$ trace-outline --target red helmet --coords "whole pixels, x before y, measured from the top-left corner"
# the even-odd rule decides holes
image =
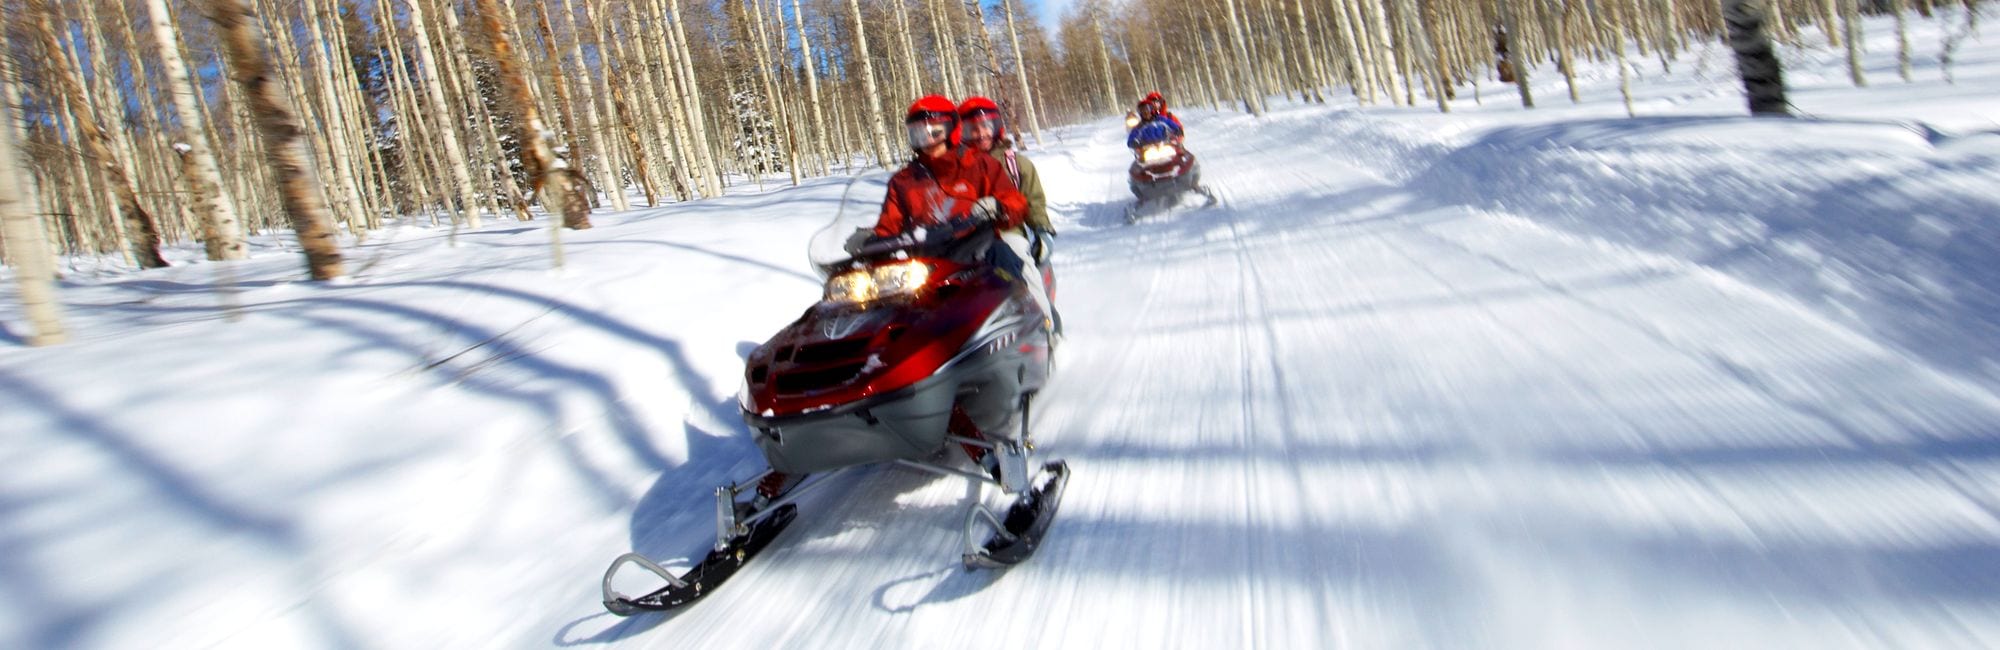
[[[910,146],[913,150],[922,151],[942,142],[950,142],[957,125],[956,108],[950,100],[940,95],[928,95],[911,104],[906,114],[905,121]]]
[[[998,105],[991,99],[981,96],[975,96],[965,99],[957,108],[957,116],[960,126],[959,137],[960,141],[970,141],[973,137],[972,131],[983,125],[990,126],[992,139],[997,142],[1005,138],[1005,124]]]
[[[1148,94],[1143,101],[1154,104],[1156,111],[1162,113],[1166,113],[1167,104],[1160,92],[1155,91]]]
[[[1144,100],[1137,104],[1135,111],[1142,120],[1146,120],[1151,119],[1159,114],[1159,110],[1151,100]]]

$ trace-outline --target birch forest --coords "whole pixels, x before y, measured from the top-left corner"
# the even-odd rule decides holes
[[[1977,12],[1938,10],[1966,0],[1075,0],[1049,25],[1026,0],[0,0],[0,96],[7,118],[0,132],[0,211],[6,212],[6,258],[25,287],[54,272],[39,268],[58,255],[116,256],[137,269],[165,266],[161,246],[199,241],[209,260],[241,259],[247,235],[294,231],[314,279],[341,274],[339,245],[400,220],[475,230],[495,221],[548,220],[566,228],[588,228],[590,213],[716,196],[734,185],[765,185],[894,165],[906,158],[897,122],[909,101],[922,94],[993,96],[1030,149],[1049,126],[1122,113],[1147,91],[1161,90],[1173,104],[1262,113],[1268,102],[1321,102],[1345,93],[1362,104],[1433,106],[1442,112],[1485,93],[1515,95],[1523,106],[1577,96],[1574,71],[1579,61],[1614,61],[1627,77],[1643,65],[1671,69],[1693,41],[1730,42],[1741,52],[1810,40],[1859,51],[1862,14],[1894,14],[1901,20],[1964,20]],[[1935,47],[1900,38],[1903,79],[1911,57],[1934,56]],[[1768,60],[1752,86],[1782,88],[1775,57]],[[1758,112],[1784,112],[1783,100],[1766,100]],[[1867,78],[1856,63],[1853,84],[1894,82]]]

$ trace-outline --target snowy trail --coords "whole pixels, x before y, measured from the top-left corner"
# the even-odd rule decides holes
[[[2000,636],[1990,578],[1961,571],[1999,562],[1993,475],[2000,399],[1791,304],[1703,268],[1551,231],[1517,217],[1436,203],[1327,141],[1290,142],[1295,130],[1230,118],[1213,141],[1193,143],[1227,205],[1120,226],[1123,187],[1094,182],[1121,173],[1126,159],[1112,132],[1042,163],[1088,193],[1064,206],[1077,224],[1061,241],[1059,298],[1070,334],[1035,424],[1045,449],[1076,468],[1060,522],[1036,559],[1001,576],[956,570],[954,528],[965,492],[956,482],[886,470],[850,477],[846,493],[820,498],[755,570],[685,614],[628,629],[633,647],[700,645],[1064,647],[1590,647],[1981,646]],[[1311,161],[1278,170],[1246,163],[1260,155]],[[784,603],[786,624],[770,620],[772,603]]]
[[[1584,68],[1584,102],[1523,110],[1492,95],[1442,116],[1426,108],[1285,105],[1263,118],[1182,109],[1220,206],[1124,223],[1126,151],[1114,122],[1064,127],[1034,152],[1060,226],[1057,297],[1069,333],[1033,419],[1040,448],[1075,469],[1061,514],[1035,558],[1003,574],[960,569],[958,528],[969,491],[963,482],[881,467],[837,477],[759,560],[707,599],[677,614],[613,618],[599,606],[597,577],[615,555],[632,549],[671,563],[712,542],[712,488],[762,467],[735,408],[745,353],[821,295],[802,253],[850,187],[840,178],[594,217],[596,229],[565,234],[569,267],[550,272],[546,222],[493,224],[446,247],[444,228],[408,223],[350,245],[353,279],[308,284],[282,240],[260,239],[252,260],[221,266],[174,248],[175,268],[131,273],[110,260],[71,259],[61,294],[74,342],[33,350],[0,330],[0,647],[1205,648],[2000,647],[2000,338],[2000,135],[1993,100],[2000,48],[1967,48],[1955,86],[1920,64],[1917,83],[1852,89],[1832,49],[1787,62],[1806,120],[1747,120],[1719,47],[1644,76],[1636,119],[1624,117],[1611,67]],[[1877,20],[1870,52],[1875,71],[1893,70],[1894,46]],[[18,304],[0,295],[0,323],[19,323]]]

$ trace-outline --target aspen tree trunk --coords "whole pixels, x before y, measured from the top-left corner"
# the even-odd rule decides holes
[[[140,90],[136,93],[141,114],[145,120],[143,131],[148,134],[146,151],[149,161],[135,161],[140,169],[150,174],[155,188],[171,188],[175,186],[169,167],[178,164],[177,157],[171,155],[172,148],[164,133],[165,127],[161,120],[162,110],[154,92],[146,91],[148,81],[159,79],[158,66],[150,57],[142,55],[144,36],[134,27],[126,44],[133,67],[134,83]],[[178,241],[192,231],[186,227],[192,208],[182,192],[162,191],[161,195],[165,198],[165,213],[174,217],[161,222],[164,238],[168,241]],[[118,2],[113,4],[118,13],[118,24],[122,26],[134,26],[128,3]],[[158,88],[167,89],[167,84],[162,81],[154,83]],[[0,48],[5,48],[4,39],[0,39]]]
[[[893,166],[887,150],[883,148],[888,142],[885,118],[882,111],[882,100],[878,89],[872,60],[868,55],[866,28],[860,9],[859,0],[848,0],[855,36],[855,56],[863,69],[866,91],[865,103],[868,107],[867,117],[872,125],[870,131],[874,137],[869,148],[876,153],[878,162],[885,168]]]
[[[1498,10],[1506,40],[1507,59],[1511,66],[1523,108],[1534,108],[1534,101],[1530,85],[1529,66],[1536,58],[1527,47],[1518,23],[1514,17],[1513,0],[1498,0]]]
[[[475,0],[489,55],[505,100],[502,104],[510,110],[521,146],[521,158],[533,191],[550,214],[560,216],[560,226],[578,230],[591,228],[588,203],[582,199],[580,184],[566,162],[553,156],[554,136],[541,117],[534,97],[526,81],[524,68],[513,48],[502,21],[502,9],[495,0]],[[559,228],[552,222],[551,232],[556,241],[556,258],[558,268],[562,263]]]
[[[1828,38],[1830,46],[1839,47],[1843,45],[1837,17],[1841,0],[1820,0],[1819,7],[1821,11],[1822,29]]]
[[[118,169],[136,193],[144,186],[136,165],[141,164],[140,153],[134,142],[132,128],[121,128],[126,120],[128,100],[117,88],[111,74],[96,74],[88,89],[91,106],[110,106],[108,117],[110,128],[104,129]],[[137,79],[137,61],[128,39],[127,22],[108,24],[100,22],[94,3],[81,3],[83,25],[104,25],[103,29],[85,29],[91,50],[101,59],[114,59],[122,54],[133,67],[133,73]],[[153,213],[142,208],[145,220],[132,223],[113,221],[121,226],[118,230],[133,262],[143,268],[151,268],[146,251],[151,250],[156,258],[161,236],[159,223]],[[115,48],[107,48],[105,35],[120,40]],[[116,61],[106,60],[100,62],[104,69],[116,68]],[[159,266],[165,266],[165,260],[159,259]]]
[[[1613,47],[1619,69],[1620,91],[1623,105],[1629,117],[1635,117],[1636,113],[1632,102],[1631,81],[1631,67],[1627,59],[1627,51],[1625,9],[1618,4],[1623,0],[1608,0],[1607,4],[1610,8],[1607,26],[1613,35]],[[1601,7],[1598,11],[1605,11]]]
[[[686,134],[692,127],[683,107],[685,87],[679,80],[679,71],[673,56],[672,38],[667,32],[665,7],[659,2],[648,2],[636,7],[628,6],[628,12],[646,12],[627,23],[638,25],[649,37],[624,38],[604,25],[608,20],[599,20],[599,44],[609,43],[618,60],[631,62],[628,67],[637,70],[639,98],[636,115],[645,120],[655,137],[649,138],[661,163],[663,176],[672,182],[676,200],[687,201],[697,193],[692,144]],[[625,43],[634,42],[634,53],[628,53]],[[654,72],[655,67],[660,68],[657,78]]]
[[[1006,22],[1010,41],[1013,51],[1017,80],[1020,86],[1022,102],[1021,112],[1026,116],[1031,133],[1038,147],[1042,145],[1041,126],[1037,111],[1033,92],[1030,84],[1018,31],[1015,22],[1015,12],[1013,0],[1003,0],[1003,10],[1006,16]]]
[[[331,163],[330,168],[324,168],[332,177],[326,188],[345,213],[350,230],[358,238],[366,237],[365,218],[367,211],[362,202],[360,182],[366,175],[351,155],[350,145],[356,138],[348,132],[348,122],[340,88],[347,86],[338,68],[351,66],[352,60],[338,55],[336,40],[327,38],[331,32],[323,28],[317,0],[306,0],[301,12],[310,42],[303,49],[310,52],[319,69],[312,79],[320,98],[316,110],[306,93],[294,94],[304,121],[321,125],[325,144],[326,161]],[[292,82],[303,85],[306,81],[304,70],[295,68]],[[289,31],[281,27],[277,33]],[[312,120],[315,111],[319,119]]]
[[[799,0],[791,0],[795,25],[801,47],[801,54],[805,67],[805,75],[810,97],[810,102],[813,118],[811,129],[814,133],[822,158],[821,173],[828,171],[824,157],[835,154],[829,140],[828,131],[831,125],[825,119],[817,69],[817,63],[806,30],[806,19],[800,8]]]
[[[1859,0],[1839,0],[1841,9],[1841,19],[1845,34],[1847,63],[1852,83],[1857,87],[1867,87],[1862,61],[1863,47],[1863,27],[1859,12]]]
[[[1432,67],[1431,75],[1434,98],[1441,113],[1450,113],[1448,99],[1451,94],[1451,79],[1446,67],[1445,54],[1439,34],[1441,20],[1437,15],[1434,2],[1423,2],[1420,6],[1412,7],[1418,0],[1402,0],[1403,4],[1399,8],[1406,21],[1422,22],[1421,29],[1411,29],[1410,33],[1421,38],[1430,51]]]
[[[104,101],[105,94],[99,93],[107,75],[95,75],[95,82],[85,87],[82,61],[87,51],[102,64],[111,63],[101,60],[115,55],[104,48],[101,36],[102,29],[84,28],[87,43],[79,43],[71,37],[59,42],[60,56],[55,59],[62,61],[80,88],[81,106],[92,122],[101,125],[105,115],[100,113],[99,102]],[[102,223],[108,224],[121,256],[126,262],[137,265],[138,261],[131,251],[132,234],[128,228],[119,199],[110,179],[109,170],[105,170],[103,183],[99,185],[102,200],[111,209]],[[114,129],[112,133],[106,133],[106,148],[112,152],[113,161],[130,185],[132,174],[123,157],[127,152],[119,139],[114,138],[113,133],[123,137],[125,129]],[[99,168],[103,167],[102,159],[91,153],[88,145],[77,140],[77,148],[86,163],[95,158]],[[83,3],[84,15],[80,24],[86,26],[102,25],[94,18],[90,3]],[[66,11],[52,17],[56,24],[67,24]],[[105,104],[111,107],[121,106],[120,100],[114,99]]]
[[[1542,0],[1549,3],[1554,10],[1550,12],[1557,25],[1557,47],[1559,59],[1559,68],[1564,76],[1569,96],[1574,104],[1580,104],[1580,97],[1574,74],[1573,43],[1573,32],[1569,10],[1562,0]]]
[[[896,22],[896,42],[900,44],[899,58],[904,70],[903,77],[907,94],[913,99],[924,94],[922,89],[925,79],[919,73],[906,0],[888,0],[894,10]]]
[[[571,34],[569,56],[575,60],[580,81],[577,86],[583,94],[585,131],[590,150],[595,153],[594,159],[596,171],[602,179],[601,183],[611,196],[613,207],[620,211],[630,210],[630,205],[625,192],[622,177],[611,161],[614,148],[600,119],[598,93],[582,48],[583,33],[576,24],[573,9],[567,2],[558,1],[556,6]],[[608,74],[612,68],[611,61],[600,51],[599,68]],[[651,189],[645,188],[650,201]],[[588,6],[583,8],[588,17]],[[584,156],[580,150],[575,156]]]
[[[478,33],[458,28],[458,13],[450,9],[450,0],[440,0],[447,8],[442,12],[450,28],[449,36],[457,43],[451,50],[461,53],[462,69],[467,88],[478,88],[477,78],[470,64],[472,47],[466,39]],[[520,221],[525,222],[533,219],[530,207],[537,191],[534,187],[522,188],[513,174],[499,174],[499,181],[506,191]],[[526,40],[519,29],[521,22],[513,10],[514,6],[511,2],[495,4],[500,13],[498,17],[508,44],[520,43]],[[491,159],[500,160],[506,157],[500,137],[500,116],[485,102],[477,102],[488,132],[492,135],[493,153]],[[517,59],[518,69],[530,100],[536,102],[537,114],[541,114],[541,99],[546,93],[540,88],[539,75],[534,73],[525,60]],[[564,149],[559,139],[561,124],[544,122],[551,156],[566,163],[568,157],[557,154]],[[588,195],[588,181],[566,164],[574,181],[572,198],[589,206],[593,204]],[[534,184],[534,178],[524,171],[525,181]],[[509,124],[516,132],[520,129],[518,124]],[[504,104],[505,88],[500,91]],[[549,214],[561,214],[550,209]],[[481,29],[476,24],[471,30]]]
[[[660,198],[651,162],[651,152],[640,130],[640,114],[632,110],[624,88],[627,82],[622,71],[626,64],[622,46],[615,52],[606,49],[605,31],[599,21],[604,17],[595,0],[586,0],[583,4],[585,21],[592,24],[609,103],[609,114],[618,126],[634,178],[644,194],[648,207],[658,207]],[[600,152],[610,149],[610,136],[606,135]],[[581,47],[578,43],[575,54],[581,60]],[[572,30],[578,27],[572,22]]]
[[[36,15],[33,24],[38,45],[48,65],[44,68],[71,108],[75,139],[90,159],[96,160],[110,192],[114,195],[117,210],[128,225],[125,244],[140,267],[149,269],[169,266],[159,253],[160,237],[156,220],[139,202],[128,173],[113,151],[110,137],[101,126],[80,79],[73,68],[59,63],[65,58],[57,34],[58,30],[67,31],[48,0],[30,0],[25,8]],[[101,50],[96,56],[106,55]]]
[[[459,202],[453,210],[455,226],[462,219],[465,227],[476,230],[481,227],[479,207],[465,156],[465,150],[460,143],[457,126],[448,121],[461,112],[452,109],[445,99],[439,73],[440,63],[432,48],[423,6],[426,0],[408,0],[409,18],[412,28],[411,37],[415,44],[425,99],[429,105],[424,108],[441,121],[437,133],[443,139],[444,159]]]
[[[1261,116],[1266,110],[1264,103],[1262,90],[1257,88],[1255,80],[1256,69],[1250,57],[1241,26],[1235,0],[1224,0],[1227,11],[1226,19],[1229,26],[1229,34],[1238,68],[1238,92],[1243,94],[1242,98],[1247,112],[1254,116]]]
[[[697,77],[687,43],[685,26],[680,9],[680,0],[668,0],[672,29],[670,33],[678,56],[683,83],[684,106],[693,134],[691,138],[703,166],[706,196],[720,196],[723,191],[720,166],[717,158],[709,144],[710,136],[701,95],[694,86]]]
[[[336,0],[313,0],[319,14],[323,17],[331,42],[332,53],[330,62],[342,114],[347,121],[347,129],[356,136],[348,141],[348,154],[361,176],[353,181],[362,205],[359,215],[366,230],[380,229],[383,215],[389,212],[382,203],[393,194],[385,185],[388,178],[384,169],[380,146],[380,132],[374,129],[373,107],[364,95],[364,84],[354,69],[354,62],[363,50],[359,45],[363,42],[356,10],[341,14]]]
[[[1789,105],[1786,99],[1781,66],[1765,28],[1765,0],[1724,0],[1723,5],[1728,40],[1735,54],[1739,71],[1748,97],[1750,111],[1754,115],[1790,116]]]
[[[1118,100],[1112,73],[1106,36],[1104,32],[1102,22],[1104,7],[1100,4],[1091,5],[1092,17],[1092,33],[1101,67],[1103,86],[1107,103],[1107,110],[1115,112],[1122,104]]]
[[[602,156],[591,156],[582,143],[582,128],[578,120],[575,99],[569,90],[570,83],[568,72],[563,69],[563,56],[559,51],[553,26],[548,17],[548,9],[545,2],[531,3],[539,39],[526,39],[540,42],[542,60],[547,76],[547,84],[554,94],[554,100],[549,109],[559,134],[568,136],[566,141],[552,135],[554,142],[560,145],[558,158],[577,161],[571,167],[571,172],[578,182],[579,192],[592,207],[602,207],[603,199],[597,191],[601,183],[611,183],[608,172],[600,174],[598,180],[594,181],[576,169],[588,160],[605,161]],[[588,80],[588,71],[584,70],[584,79]],[[517,17],[509,15],[510,22]],[[540,75],[528,74],[532,78]]]
[[[468,54],[470,47],[464,40],[465,30],[461,28],[458,12],[450,0],[409,0],[430,3],[430,9],[444,27],[430,36],[434,50],[442,52],[437,76],[442,82],[440,93],[453,103],[448,105],[451,112],[438,117],[439,128],[461,137],[475,189],[484,199],[484,210],[497,216],[502,210],[503,192],[506,206],[512,209],[518,221],[532,220],[526,200],[509,170],[501,162],[506,158],[494,118],[480,94],[479,85]],[[479,206],[467,206],[467,212],[478,213]]]
[[[1768,8],[1769,13],[1767,21],[1771,36],[1775,41],[1791,44],[1796,42],[1797,35],[1792,22],[1784,12],[1783,1],[1771,2]],[[1725,35],[1724,40],[1728,40]]]
[[[938,9],[938,0],[923,0],[932,34],[934,53],[940,61],[939,69],[942,74],[947,96],[952,97],[964,96],[964,91],[960,79],[962,72],[956,57],[957,51],[956,45],[946,31],[949,27],[945,22]]]
[[[1210,75],[1221,77],[1217,82],[1217,110],[1225,103],[1231,105],[1247,100],[1241,96],[1241,86],[1238,80],[1241,70],[1233,61],[1225,61],[1228,57],[1216,55],[1200,57],[1216,63]],[[1207,51],[1217,53],[1227,52],[1227,47],[1223,42],[1226,38],[1219,27],[1214,26],[1212,18],[1207,12],[1196,13],[1190,8],[1191,16],[1197,17],[1199,24],[1197,30]],[[1226,90],[1229,96],[1227,102],[1220,101]]]
[[[405,169],[414,171],[421,186],[427,213],[433,204],[442,209],[453,224],[457,223],[456,213],[451,204],[452,189],[444,179],[449,175],[448,164],[440,159],[435,142],[431,118],[437,116],[430,111],[424,101],[425,96],[415,88],[414,66],[402,47],[392,47],[390,68],[399,99],[398,118],[399,124],[413,127],[409,133],[399,133]],[[381,27],[387,35],[387,43],[405,42],[397,28],[395,18],[387,12],[377,12]],[[433,211],[432,224],[437,223]]]
[[[1911,50],[1910,41],[1908,37],[1905,0],[1889,0],[1889,9],[1893,13],[1896,25],[1898,49],[1898,69],[1900,78],[1907,83],[1912,81]]]
[[[1415,91],[1413,79],[1418,75],[1415,40],[1410,31],[1410,22],[1402,0],[1389,0],[1384,3],[1385,17],[1392,34],[1392,50],[1399,65],[1399,75],[1403,80],[1404,104],[1413,107],[1415,103]]]
[[[1320,95],[1319,88],[1326,81],[1317,55],[1318,49],[1312,38],[1312,29],[1308,23],[1305,8],[1305,0],[1288,0],[1296,25],[1291,34],[1298,39],[1299,55],[1303,60],[1303,80],[1309,87],[1317,103],[1325,103],[1324,97]]]
[[[207,257],[212,260],[240,260],[248,256],[234,201],[223,182],[204,123],[193,84],[188,75],[188,68],[181,56],[172,14],[168,10],[164,0],[145,0],[162,65],[182,128],[184,142],[177,146],[184,154],[185,171],[194,195],[194,213],[202,221]]]
[[[66,341],[67,334],[62,325],[55,292],[56,263],[40,220],[33,175],[22,168],[17,161],[16,137],[18,125],[13,110],[0,113],[0,174],[0,243],[4,243],[6,257],[13,267],[21,302],[31,330],[24,336],[30,346],[54,345]],[[7,106],[17,105],[8,84]]]
[[[1145,93],[1145,87],[1141,85],[1138,73],[1132,63],[1131,50],[1125,41],[1124,36],[1120,33],[1118,40],[1119,49],[1125,53],[1125,67],[1128,80],[1136,95]]]
[[[1330,10],[1340,37],[1345,47],[1345,63],[1350,84],[1363,104],[1373,104],[1377,101],[1372,52],[1357,36],[1355,25],[1357,20],[1354,14],[1353,0],[1328,0],[1334,8]]]
[[[1388,6],[1379,0],[1359,0],[1368,39],[1373,45],[1377,54],[1375,58],[1379,65],[1378,78],[1383,79],[1383,91],[1390,96],[1392,105],[1414,106],[1405,56],[1394,34],[1396,30],[1389,16]]]
[[[995,94],[999,86],[1000,68],[997,51],[987,24],[982,0],[964,0],[971,8],[973,20],[972,25],[977,31],[980,43],[986,53],[986,67],[984,74],[980,75],[981,87],[985,94]]]
[[[219,29],[221,42],[229,57],[231,76],[242,88],[265,144],[267,162],[273,171],[285,209],[304,253],[312,279],[329,280],[343,275],[342,262],[307,144],[307,136],[268,65],[262,47],[264,38],[249,0],[207,0],[208,17]]]
[[[792,186],[796,187],[800,182],[800,160],[797,148],[789,128],[792,122],[787,113],[789,109],[782,87],[773,73],[776,62],[768,43],[769,33],[766,26],[762,0],[747,3],[754,33],[751,37],[753,41],[753,50],[756,56],[759,79],[764,88],[767,101],[776,111],[774,129],[774,136],[787,153],[788,159],[787,170]]]

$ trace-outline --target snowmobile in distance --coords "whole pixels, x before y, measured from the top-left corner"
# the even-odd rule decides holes
[[[1134,161],[1128,169],[1128,185],[1136,200],[1125,212],[1129,222],[1174,207],[1189,191],[1202,196],[1205,201],[1202,207],[1213,206],[1217,201],[1214,192],[1200,183],[1201,169],[1195,156],[1184,145],[1180,138],[1172,136],[1163,123],[1144,124],[1135,134]]]
[[[709,593],[767,546],[797,516],[797,500],[842,472],[881,463],[971,480],[983,488],[965,513],[962,562],[969,568],[1004,568],[1024,560],[1037,549],[1057,510],[1070,470],[1061,460],[1037,464],[1028,423],[1032,401],[1050,375],[1051,323],[1022,282],[992,255],[1005,247],[990,224],[976,220],[890,238],[873,237],[874,211],[842,209],[842,217],[813,237],[811,258],[826,283],[824,297],[748,356],[740,402],[742,416],[771,468],[747,480],[715,489],[715,545],[695,566],[678,574],[639,554],[630,552],[616,559],[603,577],[603,605],[616,615],[673,609]],[[666,583],[646,594],[632,597],[615,592],[612,578],[626,565],[638,566]],[[1008,502],[999,514],[985,505],[985,485],[997,486]],[[946,464],[957,455],[972,459],[972,468]]]
[[[1203,207],[1215,205],[1216,198],[1213,192],[1200,184],[1200,167],[1195,157],[1162,121],[1152,121],[1141,126],[1128,137],[1133,144],[1134,161],[1128,170],[1128,184],[1136,200],[1126,211],[1127,222],[1176,206],[1184,194],[1191,192],[1201,195],[1206,201]]]

